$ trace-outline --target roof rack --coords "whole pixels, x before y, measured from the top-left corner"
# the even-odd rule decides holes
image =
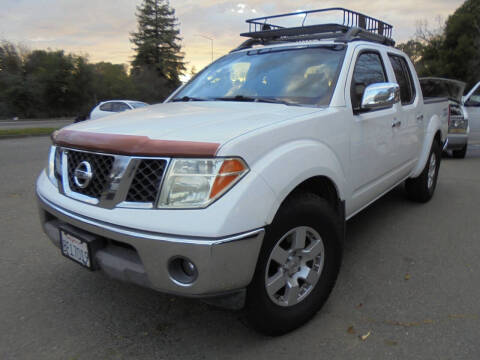
[[[304,11],[255,18],[246,20],[249,25],[249,31],[239,35],[250,38],[233,51],[249,48],[255,45],[262,44],[264,45],[273,42],[285,42],[315,40],[334,39],[338,42],[348,42],[358,40],[365,40],[380,43],[391,46],[396,45],[392,38],[393,26],[375,18],[354,11],[339,7]],[[337,12],[341,19],[343,14],[343,19],[342,23],[326,23],[322,24],[305,25],[308,16],[312,14],[328,13]],[[300,26],[292,27],[285,27],[278,24],[278,20],[290,19],[304,15]],[[276,19],[276,25],[271,21]]]

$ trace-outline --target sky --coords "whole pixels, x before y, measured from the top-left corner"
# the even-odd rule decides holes
[[[239,33],[247,31],[246,19],[278,13],[338,6],[348,8],[380,19],[395,26],[393,36],[398,43],[413,37],[417,22],[427,20],[431,27],[435,27],[439,18],[446,20],[464,0],[381,0],[325,0],[321,1],[281,0],[270,1],[248,0],[233,1],[227,0],[170,0],[170,5],[175,9],[182,38],[182,46],[189,70],[194,65],[197,71],[211,62],[211,41],[204,37],[213,38],[214,58],[222,56],[243,41]],[[129,41],[129,34],[137,29],[135,11],[141,0],[0,0],[0,40],[7,40],[34,49],[61,49],[76,54],[87,55],[92,62],[105,61],[128,64],[132,59],[133,54],[132,45]]]

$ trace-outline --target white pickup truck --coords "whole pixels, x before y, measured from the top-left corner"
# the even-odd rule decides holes
[[[300,326],[320,309],[334,285],[341,262],[341,251],[346,221],[396,186],[405,181],[407,195],[415,201],[427,202],[435,191],[443,144],[447,136],[448,104],[447,99],[423,99],[416,73],[407,56],[392,46],[391,26],[380,21],[345,9],[335,9],[357,20],[352,22],[281,27],[271,21],[291,15],[298,20],[299,12],[249,20],[250,31],[242,35],[250,38],[238,48],[210,65],[163,103],[97,120],[72,125],[54,134],[47,168],[39,176],[36,188],[44,231],[65,256],[92,270],[98,269],[110,276],[168,293],[207,299],[232,306],[243,306],[252,325],[263,333],[278,335]]]

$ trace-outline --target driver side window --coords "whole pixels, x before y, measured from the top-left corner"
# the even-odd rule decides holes
[[[355,110],[360,108],[363,94],[367,86],[376,83],[382,83],[387,81],[385,70],[380,54],[376,52],[368,51],[370,52],[363,52],[358,56],[354,70],[351,87],[351,96],[352,108]]]

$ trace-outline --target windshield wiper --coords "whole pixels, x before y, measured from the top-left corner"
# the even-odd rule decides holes
[[[257,102],[271,103],[282,104],[289,106],[299,106],[298,104],[294,103],[279,99],[273,98],[257,98]]]
[[[197,101],[206,101],[209,99],[199,98],[192,97],[186,96],[184,96],[180,98],[175,98],[171,101],[174,102],[180,102]]]
[[[254,102],[258,102],[269,103],[282,104],[290,106],[298,106],[297,104],[286,101],[279,99],[274,98],[270,98],[254,97],[241,95],[237,95],[233,97],[222,97],[216,98],[213,100],[220,101],[233,101]]]
[[[240,95],[235,95],[237,96],[229,97],[222,97],[214,98],[214,100],[219,101],[236,101],[249,102],[253,102],[257,100],[257,98],[248,96]]]

